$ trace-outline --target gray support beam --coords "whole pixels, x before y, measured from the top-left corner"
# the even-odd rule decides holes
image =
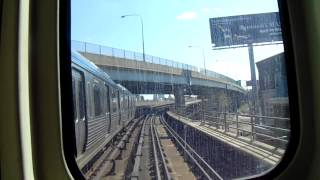
[[[175,104],[176,109],[180,109],[184,107],[185,105],[184,90],[184,86],[174,86],[174,90]]]

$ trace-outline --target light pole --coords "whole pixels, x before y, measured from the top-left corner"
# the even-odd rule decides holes
[[[205,59],[204,48],[200,46],[189,45],[188,47],[191,48],[201,48],[202,52],[203,60],[204,68],[206,78],[207,76],[206,68]]]
[[[122,15],[121,18],[129,17],[130,16],[139,17],[141,24],[142,39],[143,56],[143,60],[145,63],[145,55],[144,40],[144,31],[143,20],[141,16],[137,14],[129,14],[127,15]]]

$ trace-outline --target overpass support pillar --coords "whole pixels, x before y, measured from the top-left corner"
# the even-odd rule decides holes
[[[205,106],[207,110],[212,111],[221,111],[221,107],[220,109],[221,103],[219,102],[220,98],[219,100],[219,95],[215,93],[210,94],[205,96],[206,102],[205,104],[207,105]]]
[[[239,102],[239,95],[238,95],[235,93],[227,92],[224,90],[215,90],[205,95],[205,99],[208,101],[206,103],[208,110],[220,112],[237,112],[237,110]]]
[[[207,90],[203,90],[202,94],[203,94],[201,98],[204,100],[204,108],[203,110],[211,112],[224,112],[229,110],[230,99],[224,89],[207,89]]]
[[[179,111],[182,110],[182,109],[185,105],[184,91],[184,87],[182,86],[175,86],[174,89],[175,104],[175,108]]]

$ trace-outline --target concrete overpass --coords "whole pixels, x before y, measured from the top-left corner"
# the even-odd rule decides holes
[[[226,76],[207,70],[205,75],[204,71],[196,67],[152,56],[146,55],[146,62],[141,60],[142,54],[134,52],[116,49],[114,48],[80,42],[73,41],[71,46],[85,57],[107,72],[110,77],[116,82],[121,84],[134,94],[174,94],[176,103],[183,105],[184,101],[183,95],[200,95],[208,98],[213,101],[217,101],[218,97],[219,96],[223,95],[231,99],[230,101],[237,101],[238,98],[245,93],[245,90],[234,80]]]
[[[187,90],[186,94],[201,94],[203,88],[215,88],[226,89],[229,91],[233,91],[241,93],[244,93],[244,89],[235,82],[227,81],[216,77],[206,76],[202,73],[190,69],[183,69],[166,65],[156,64],[148,62],[138,61],[104,55],[96,54],[85,52],[79,52],[84,56],[100,67],[105,70],[114,81],[119,82],[133,92],[137,94],[156,94],[163,93],[170,94],[172,91],[172,85],[189,86],[192,88]],[[136,88],[138,82],[143,88]],[[146,85],[149,88],[144,88]]]

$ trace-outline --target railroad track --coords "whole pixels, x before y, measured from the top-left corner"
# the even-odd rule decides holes
[[[164,126],[167,132],[169,133],[171,138],[177,147],[181,150],[182,150],[182,154],[184,154],[185,161],[188,163],[194,173],[196,177],[196,179],[210,179],[208,180],[215,179],[222,180],[223,178],[205,161],[192,147],[187,144],[185,140],[176,133],[165,121],[163,116],[161,116],[160,119],[161,122]]]
[[[156,173],[156,179],[159,180],[163,179],[168,180],[172,179],[171,178],[170,172],[169,172],[167,163],[165,157],[164,149],[161,144],[160,141],[159,135],[156,127],[155,126],[155,116],[153,116],[151,120],[150,131],[151,131],[152,147],[152,151]]]
[[[184,140],[173,131],[163,119],[163,117],[159,115],[150,115],[148,119],[144,122],[141,135],[136,153],[134,167],[131,176],[131,180],[153,179],[157,180],[184,179],[182,180],[203,179],[222,179],[203,159],[186,144]],[[140,167],[144,166],[144,168]]]
[[[189,145],[168,125],[161,115],[148,114],[145,118],[135,120],[130,124],[125,129],[118,137],[114,144],[105,150],[105,152],[97,162],[94,169],[86,174],[87,179],[123,179],[140,180],[149,179],[162,180],[181,179],[185,180],[198,179],[222,179]]]
[[[124,130],[117,135],[118,138],[115,138],[113,144],[104,150],[104,154],[96,161],[95,165],[92,170],[85,174],[85,178],[95,180],[106,179],[121,179],[125,177],[126,169],[129,162],[131,156],[131,152],[132,152],[137,141],[136,137],[138,137],[141,128],[140,124],[146,119],[142,120],[140,118],[133,120],[133,122],[127,126]]]

